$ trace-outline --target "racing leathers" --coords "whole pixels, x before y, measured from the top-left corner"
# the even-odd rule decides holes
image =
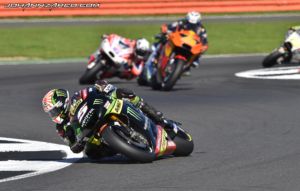
[[[119,99],[125,99],[129,100],[132,104],[141,109],[142,112],[151,119],[154,123],[159,124],[163,127],[167,129],[173,128],[174,121],[163,119],[163,114],[152,107],[145,102],[140,97],[135,95],[132,91],[127,89],[117,88],[114,86],[102,81],[95,84],[94,86],[82,89],[82,90],[75,92],[70,101],[70,111],[68,116],[67,116],[62,124],[57,124],[56,128],[58,133],[63,139],[70,147],[72,151],[76,153],[80,152],[84,150],[86,155],[90,158],[96,159],[116,154],[111,150],[104,144],[96,144],[98,145],[87,143],[82,145],[80,138],[82,133],[82,130],[76,121],[76,116],[74,116],[75,111],[77,106],[78,100],[83,100],[87,99],[90,94],[103,94],[107,96],[112,96]],[[156,137],[153,138],[156,139]]]
[[[186,19],[182,19],[182,20],[177,21],[170,24],[163,24],[161,27],[161,33],[165,35],[175,31],[179,29],[192,30],[200,37],[201,42],[203,46],[202,52],[195,60],[193,64],[193,66],[198,66],[200,63],[200,59],[202,54],[206,52],[208,48],[208,42],[207,33],[205,28],[200,22],[197,24],[190,24]]]

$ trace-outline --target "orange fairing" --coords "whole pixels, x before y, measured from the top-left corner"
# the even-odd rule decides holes
[[[200,40],[200,38],[194,31],[190,30],[179,30],[174,32],[169,35],[169,40],[177,47],[182,47],[187,46],[191,47],[191,50],[190,50],[193,55],[197,55],[201,53],[202,49],[202,44]]]

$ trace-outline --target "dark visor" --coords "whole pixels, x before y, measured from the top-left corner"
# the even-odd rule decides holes
[[[147,52],[148,51],[138,50],[136,51],[137,55],[141,56],[145,56]]]
[[[55,108],[53,108],[48,112],[51,118],[55,118],[59,116],[60,115],[62,111],[61,108],[53,107]]]

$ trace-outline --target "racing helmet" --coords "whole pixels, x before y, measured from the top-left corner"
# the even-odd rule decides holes
[[[43,97],[42,102],[43,110],[51,116],[52,121],[58,124],[61,124],[64,120],[67,115],[68,109],[69,111],[69,93],[67,90],[63,89],[52,89]]]
[[[144,38],[140,38],[142,39],[137,39],[136,44],[135,52],[136,56],[140,59],[143,59],[147,54],[150,50],[150,45],[149,41]]]
[[[188,12],[186,16],[186,20],[189,24],[194,25],[200,24],[201,20],[201,15],[200,13],[195,11],[190,11],[192,12]]]

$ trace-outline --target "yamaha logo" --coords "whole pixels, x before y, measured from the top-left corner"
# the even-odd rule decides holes
[[[73,154],[70,150],[68,146],[56,144],[37,141],[26,140],[9,138],[0,137],[0,183],[39,175],[42,174],[58,170],[66,167],[70,165],[83,157],[83,153],[77,154]]]

